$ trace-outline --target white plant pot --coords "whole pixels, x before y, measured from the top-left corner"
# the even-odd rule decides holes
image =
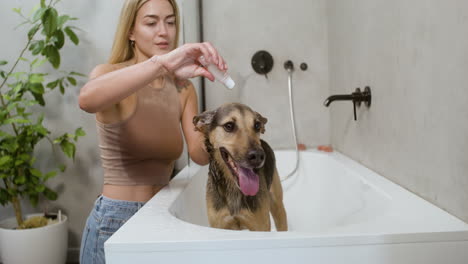
[[[20,230],[13,230],[17,225],[16,218],[10,218],[0,222],[0,253],[2,264],[24,264],[28,263],[41,264],[64,264],[66,261],[68,242],[67,217],[62,214],[62,222],[56,223],[39,228]],[[30,214],[26,218],[39,215],[43,214]]]

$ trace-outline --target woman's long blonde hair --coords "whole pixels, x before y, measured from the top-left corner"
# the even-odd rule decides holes
[[[133,48],[129,39],[129,35],[134,25],[137,13],[142,6],[150,0],[126,0],[122,8],[116,32],[110,57],[108,63],[113,64],[120,63],[129,60],[135,56]],[[180,25],[180,19],[179,12],[177,4],[175,0],[168,0],[172,7],[175,15],[176,27],[176,35],[175,39],[174,48],[178,46]]]

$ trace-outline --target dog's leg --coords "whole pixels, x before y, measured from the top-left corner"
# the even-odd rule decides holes
[[[209,218],[210,226],[215,228],[226,229],[235,230],[239,230],[243,229],[240,224],[238,220],[234,217],[230,215],[228,210],[226,209],[222,209],[224,210],[219,211],[214,215],[210,217]]]
[[[288,229],[286,212],[283,203],[283,193],[281,184],[278,173],[275,167],[271,188],[270,186],[270,207],[271,213],[273,217],[277,231],[287,231]]]
[[[210,227],[224,229],[241,230],[240,224],[239,221],[232,216],[231,215],[229,211],[226,207],[219,210],[217,210],[212,206],[212,202],[211,199],[207,199],[207,205],[208,219],[210,226]]]
[[[237,216],[232,216],[227,208],[224,208],[218,211],[210,210],[208,212],[209,223],[211,227],[225,229],[236,230],[240,230],[247,229],[251,231],[270,231],[271,229],[270,221],[268,212],[268,208],[253,213],[249,210],[242,210]]]
[[[234,217],[239,221],[241,229],[247,229],[251,231],[271,231],[271,226],[269,214],[269,210],[268,206],[263,206],[262,208],[258,208],[255,212],[250,211],[249,209],[245,209],[241,210],[239,214]]]

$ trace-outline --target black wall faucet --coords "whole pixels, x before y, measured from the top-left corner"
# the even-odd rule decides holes
[[[361,92],[360,88],[356,88],[355,92],[351,93],[352,94],[340,95],[332,95],[327,98],[324,102],[324,104],[327,108],[333,101],[341,101],[345,100],[352,101],[353,103],[354,116],[354,120],[357,120],[356,111],[356,105],[359,107],[361,104],[361,102],[364,102],[367,107],[370,107],[371,103],[371,90],[369,86],[366,86],[363,92]]]

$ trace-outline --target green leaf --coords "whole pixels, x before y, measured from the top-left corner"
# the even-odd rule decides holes
[[[0,188],[0,202],[2,205],[6,205],[6,203],[10,200],[10,196],[6,190]],[[0,178],[4,178],[2,176],[4,175],[0,175]]]
[[[28,33],[28,38],[31,39],[32,39],[34,35],[38,30],[40,28],[41,24],[37,24],[31,28]]]
[[[30,120],[25,119],[12,118],[5,120],[4,124],[13,124],[11,123],[23,124],[30,123]]]
[[[33,19],[33,23],[35,23],[39,20],[42,19],[42,18],[44,14],[47,9],[43,7],[39,9],[34,13]]]
[[[38,63],[39,59],[40,58],[35,58],[31,63],[31,67],[35,66],[34,65]]]
[[[60,65],[60,55],[58,50],[55,46],[49,45],[43,50],[45,51],[45,55],[54,68],[57,69]]]
[[[45,127],[41,125],[43,124],[36,124],[34,127],[36,133],[42,136],[45,136],[49,134],[51,132],[45,128]]]
[[[12,141],[8,142],[3,142],[2,144],[2,148],[7,150],[7,152],[12,153],[17,151],[19,147],[18,143],[15,141],[11,142]]]
[[[17,196],[18,193],[16,189],[10,189],[12,188],[8,189],[7,188],[7,193],[8,191],[9,195],[13,196]]]
[[[32,43],[29,49],[32,53],[32,55],[36,55],[42,52],[44,48],[45,44],[44,40],[39,40],[41,41],[36,41]]]
[[[39,198],[37,194],[30,194],[29,196],[29,200],[32,206],[35,207],[37,206]]]
[[[56,81],[49,82],[47,85],[48,88],[53,89],[58,85],[59,81],[60,80],[54,80]]]
[[[37,59],[32,63],[31,67],[34,69],[43,65],[47,60],[48,59],[43,59],[41,60]]]
[[[67,21],[71,19],[70,16],[66,15],[63,15],[59,17],[58,20],[58,28],[62,28],[62,27]]]
[[[3,94],[2,97],[6,100],[10,101],[11,99],[11,97],[6,94]]]
[[[84,77],[88,77],[86,75],[81,73],[75,72],[70,72],[70,75],[74,75]]]
[[[49,134],[51,132],[46,129],[47,128],[42,127],[37,129],[37,133],[43,136],[45,136]]]
[[[76,148],[74,144],[67,141],[62,141],[60,145],[63,152],[70,158],[74,159]]]
[[[37,105],[39,102],[35,100],[28,100],[24,102],[25,107],[26,106],[30,106]]]
[[[47,37],[52,37],[53,33],[57,30],[57,11],[53,8],[47,8],[45,11],[44,15],[42,17],[42,23],[44,27],[44,31]]]
[[[46,181],[51,178],[55,177],[57,174],[57,172],[56,171],[52,171],[48,173],[44,176],[44,181]]]
[[[12,160],[11,156],[2,156],[0,159],[0,167],[10,162],[11,160],[12,162]]]
[[[79,128],[75,130],[75,134],[77,137],[81,137],[86,135],[85,131],[80,127],[81,128]]]
[[[55,34],[56,41],[55,42],[55,46],[57,49],[61,49],[64,45],[65,39],[64,34],[62,30],[58,29]]]
[[[25,161],[28,161],[29,160],[31,156],[25,153],[24,153],[20,155],[19,158]]]
[[[52,200],[56,200],[57,198],[57,193],[46,187],[45,191],[44,189],[44,194],[47,199]]]
[[[13,8],[12,10],[16,13],[21,15],[21,8]]]
[[[25,176],[21,174],[21,175],[18,176],[14,178],[14,183],[20,185],[24,184],[26,182],[26,178]]]
[[[45,106],[45,101],[43,97],[43,94],[36,93],[33,93],[32,92],[33,96],[39,104],[39,105],[44,106]]]
[[[60,171],[63,172],[66,170],[66,166],[63,164],[59,166]]]
[[[3,131],[4,130],[0,130],[0,137],[4,137],[2,138],[7,137],[11,137],[12,135]]]
[[[19,102],[12,102],[14,103],[10,103],[7,107],[7,112],[11,112],[12,110],[18,106]]]
[[[14,88],[12,90],[14,94],[19,93],[22,88],[23,88],[23,84],[20,82],[18,82]]]
[[[33,6],[33,7],[28,14],[27,17],[32,17],[33,14],[40,8],[40,4],[37,4]]]
[[[32,74],[31,76],[30,74],[29,82],[34,84],[41,83],[44,81],[44,77],[43,76],[45,75],[41,74]]]
[[[5,65],[8,63],[7,61],[3,60],[0,61],[0,66]]]
[[[59,86],[61,94],[64,94],[64,91],[65,89],[62,82],[59,82]]]
[[[72,85],[76,86],[77,83],[75,78],[71,77],[67,77],[67,79]]]
[[[44,114],[42,114],[44,113],[40,114],[37,120],[37,124],[42,124],[42,123],[44,119]]]
[[[79,43],[79,39],[72,29],[69,27],[65,27],[65,32],[73,43],[76,45],[80,44]]]
[[[43,86],[42,83],[38,82],[40,83],[31,83],[30,87],[29,85],[29,90],[33,93],[41,95],[44,94],[45,91]]]
[[[26,76],[26,72],[15,72],[11,74],[10,75],[10,76],[16,79],[20,79],[25,76]]]
[[[35,190],[37,193],[41,193],[45,191],[45,186],[43,185],[37,185],[35,189]]]
[[[33,168],[30,168],[29,171],[31,174],[37,177],[42,177],[42,172],[37,169]]]

